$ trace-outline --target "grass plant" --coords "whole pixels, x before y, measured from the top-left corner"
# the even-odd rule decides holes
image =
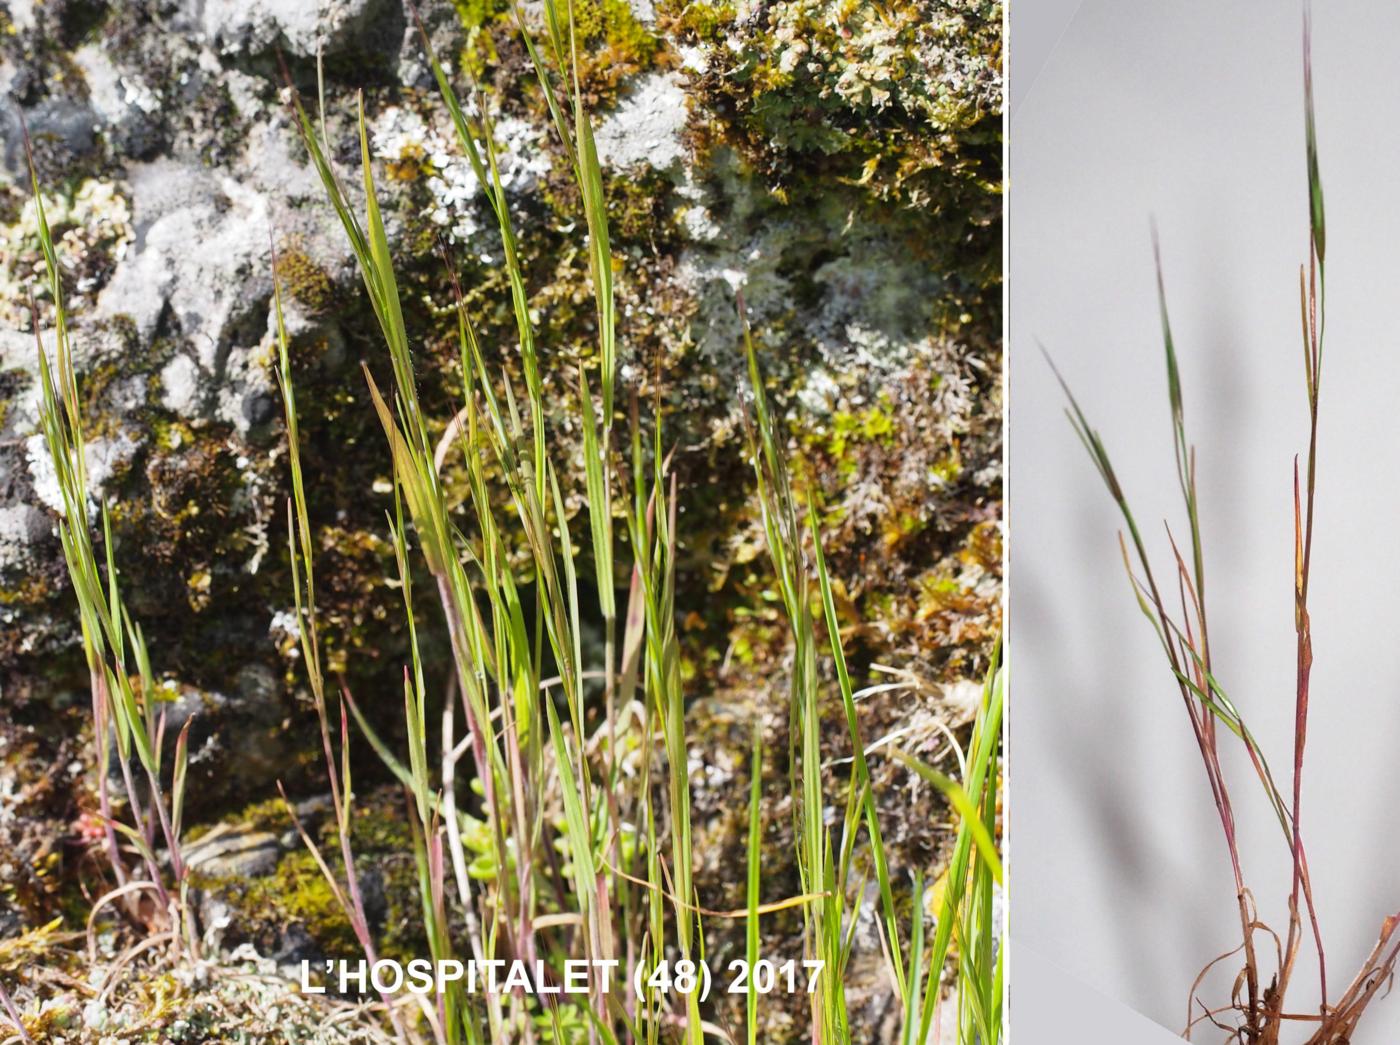
[[[1207,610],[1205,562],[1195,448],[1187,436],[1181,376],[1169,318],[1159,251],[1156,257],[1157,283],[1175,461],[1175,482],[1182,496],[1187,536],[1184,549],[1167,525],[1172,555],[1166,580],[1160,584],[1129,501],[1104,444],[1057,370],[1056,374],[1068,400],[1067,414],[1123,519],[1119,548],[1138,606],[1158,636],[1198,747],[1230,860],[1239,919],[1240,945],[1206,965],[1189,992],[1186,1037],[1207,1024],[1225,1033],[1225,1041],[1253,1045],[1276,1045],[1288,1025],[1309,1027],[1308,1045],[1339,1045],[1349,1040],[1367,1007],[1391,982],[1400,953],[1400,914],[1384,919],[1374,948],[1343,992],[1329,995],[1326,954],[1314,900],[1302,824],[1302,794],[1313,656],[1308,598],[1311,580],[1325,315],[1326,231],[1314,112],[1310,17],[1304,17],[1304,87],[1309,236],[1308,258],[1298,271],[1305,387],[1309,418],[1306,455],[1301,468],[1295,456],[1294,483],[1296,676],[1291,788],[1280,785],[1244,717],[1219,682],[1219,668],[1212,656]],[[1233,801],[1220,758],[1221,725],[1245,747],[1253,772],[1278,821],[1291,870],[1286,931],[1282,939],[1261,920],[1243,870]],[[1317,1013],[1299,1013],[1286,1003],[1300,947],[1309,935],[1318,958],[1320,1003]],[[1206,976],[1216,965],[1238,956],[1242,964],[1228,1003],[1211,1005],[1198,996]],[[1168,607],[1174,585],[1180,613]]]
[[[906,1045],[934,1040],[944,966],[954,952],[959,1043],[999,1043],[1004,950],[992,896],[1003,875],[997,852],[1003,676],[993,662],[959,782],[901,752],[905,766],[947,797],[960,823],[939,906],[930,912],[922,875],[908,889],[887,856],[836,607],[814,504],[800,506],[746,320],[743,337],[749,377],[749,444],[767,544],[792,640],[787,757],[800,894],[765,900],[763,774],[770,755],[756,729],[750,767],[744,909],[718,912],[700,906],[691,818],[691,759],[676,612],[678,488],[658,407],[644,422],[641,403],[618,386],[618,322],[603,175],[583,99],[573,6],[544,0],[540,39],[515,12],[540,91],[579,188],[597,321],[596,363],[575,373],[582,459],[566,461],[547,428],[540,352],[486,97],[476,86],[465,102],[422,32],[433,75],[497,227],[513,316],[519,379],[490,361],[459,290],[455,320],[462,389],[459,409],[445,422],[428,417],[419,397],[413,348],[374,178],[362,98],[357,111],[361,187],[347,189],[325,143],[324,97],[318,118],[290,91],[295,122],[352,251],[383,342],[392,381],[383,386],[364,368],[366,396],[382,427],[393,470],[393,501],[384,521],[395,554],[410,651],[402,676],[403,740],[391,741],[325,664],[318,613],[314,492],[303,473],[292,345],[284,318],[281,274],[274,254],[275,365],[286,424],[289,468],[288,545],[303,672],[314,704],[338,851],[328,851],[286,806],[370,963],[378,958],[351,834],[357,806],[350,731],[358,730],[401,786],[411,832],[424,938],[435,961],[524,960],[540,986],[559,986],[567,960],[619,963],[608,992],[594,976],[587,996],[473,992],[451,980],[425,995],[383,993],[378,1006],[402,1042],[759,1042],[767,996],[755,971],[762,960],[795,958],[814,1044],[857,1041],[844,988],[867,884],[873,879],[882,947]],[[106,509],[99,540],[90,519],[80,403],[54,254],[40,204],[40,225],[56,318],[56,378],[40,343],[44,430],[65,504],[60,527],[89,657],[105,840],[116,888],[99,905],[118,902],[148,922],[149,941],[199,952],[179,843],[188,722],[175,742],[172,786],[162,786],[164,719],[142,633],[123,605]],[[720,1026],[703,1000],[707,924],[742,922],[748,971],[741,1026]],[[843,788],[832,789],[822,772],[824,721],[835,706],[837,697],[854,768]],[[419,630],[444,629],[454,669],[446,702],[430,694]],[[763,918],[798,908],[804,924],[801,955],[762,954]],[[466,466],[466,512],[451,510],[443,466],[454,455]],[[113,756],[123,775],[132,823],[116,818],[106,789]],[[583,489],[587,532],[576,544],[564,492]],[[603,659],[589,661],[586,621],[603,621]],[[423,622],[415,590],[429,584],[440,620]],[[527,579],[509,556],[522,540],[529,558]],[[591,583],[580,584],[578,562],[592,564]],[[828,654],[836,691],[822,680]]]
[[[115,904],[153,934],[149,939],[166,941],[197,959],[201,945],[189,910],[187,871],[180,844],[191,719],[186,719],[175,740],[170,787],[161,778],[169,709],[155,680],[142,630],[125,605],[113,552],[108,505],[93,506],[89,497],[86,446],[58,260],[39,189],[26,129],[24,135],[46,276],[45,287],[53,306],[54,364],[50,362],[41,337],[38,308],[31,298],[40,374],[40,423],[61,503],[57,527],[69,578],[78,603],[83,648],[89,673],[100,817],[114,888],[96,900],[95,909]],[[112,789],[114,754],[130,818],[115,816]],[[98,531],[106,555],[98,557]],[[169,864],[169,881],[162,868]]]

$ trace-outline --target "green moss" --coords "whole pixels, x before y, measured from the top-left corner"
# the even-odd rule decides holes
[[[898,549],[923,531],[929,524],[929,520],[912,509],[906,508],[885,515],[881,523],[881,537],[887,549],[892,551]]]
[[[828,424],[808,433],[803,440],[805,448],[818,450],[834,461],[842,476],[847,477],[854,473],[857,467],[856,451],[867,444],[876,443],[887,447],[892,444],[895,432],[894,405],[887,392],[881,391],[877,404],[858,410],[840,409],[833,413]]]
[[[733,23],[736,17],[735,6],[731,3],[688,2],[683,4],[675,15],[676,24],[683,33],[693,37],[700,42],[713,43],[719,39],[723,31]]]
[[[279,797],[253,803],[244,807],[236,816],[236,821],[247,825],[254,830],[273,832],[281,832],[291,828],[292,822],[283,799]]]
[[[13,401],[20,389],[28,384],[28,375],[25,371],[17,369],[0,370],[0,432],[4,429],[5,423],[9,415]]]
[[[319,536],[318,577],[324,577],[322,592],[317,595],[325,602],[321,611],[325,628],[323,639],[327,671],[344,674],[355,654],[374,652],[375,643],[382,640],[387,614],[382,597],[386,592],[386,578],[393,574],[391,547],[379,531],[330,525],[321,529]]]
[[[313,313],[321,313],[329,309],[335,300],[335,285],[329,274],[312,260],[296,242],[285,242],[278,254],[277,271],[287,293]]]
[[[605,184],[610,234],[616,244],[638,243],[654,247],[669,245],[677,238],[677,216],[671,205],[672,194],[670,182],[664,174],[648,168],[642,171],[631,170],[608,177]]]
[[[907,234],[911,247],[957,284],[938,304],[940,321],[952,330],[999,307],[1000,249],[1001,6],[996,0],[917,0],[897,5],[862,4],[851,0],[795,0],[759,5],[740,22],[731,3],[700,0],[661,0],[661,13],[683,43],[699,49],[705,69],[690,82],[701,118],[692,131],[693,143],[702,153],[725,147],[739,153],[776,201],[796,206],[843,199],[864,209],[867,220],[884,221]]]
[[[174,451],[193,442],[196,437],[194,430],[186,423],[179,419],[162,415],[152,419],[149,429],[152,445],[162,451]]]
[[[497,50],[490,29],[509,9],[509,5],[501,0],[451,0],[465,35],[465,41],[459,54],[462,67],[474,77],[482,77],[489,66],[497,61]]]
[[[943,483],[951,483],[955,481],[962,475],[963,465],[955,447],[953,452],[936,460],[931,468],[933,472]]]
[[[18,579],[14,585],[0,587],[0,606],[33,606],[45,601],[54,594],[54,586],[45,578],[29,575]]]
[[[197,871],[190,876],[195,887],[218,893],[231,901],[244,917],[247,931],[256,939],[266,936],[271,943],[286,926],[294,924],[302,928],[329,954],[344,956],[358,954],[359,943],[333,891],[310,852],[303,849],[284,855],[271,875],[259,878],[213,876]]]
[[[257,880],[250,890],[247,898],[255,904],[260,900],[300,923],[313,938],[331,953],[354,954],[358,949],[358,941],[330,885],[310,852],[303,850],[289,854],[281,860],[274,874],[265,880]]]
[[[629,0],[576,0],[573,6],[576,30],[583,45],[580,55],[580,77],[593,105],[606,105],[614,102],[623,81],[657,65],[663,57],[663,41],[634,15]]]
[[[310,850],[300,846],[281,857],[274,872],[262,878],[198,875],[197,886],[222,894],[241,914],[240,927],[252,939],[272,946],[288,925],[298,925],[328,955],[344,957],[360,954],[360,945],[348,918]],[[376,945],[382,956],[404,960],[426,953],[411,830],[405,819],[401,797],[394,788],[373,792],[357,804],[351,827],[351,848],[362,884],[372,874],[382,883],[384,902],[382,923],[376,925]],[[238,818],[254,828],[280,834],[290,828],[291,821],[280,798],[252,804],[244,808]],[[308,826],[318,847],[340,883],[345,879],[339,837],[332,821]]]

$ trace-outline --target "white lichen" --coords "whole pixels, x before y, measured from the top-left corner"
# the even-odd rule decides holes
[[[485,226],[485,217],[481,209],[481,185],[471,162],[454,136],[439,131],[414,110],[393,105],[382,112],[374,122],[371,133],[371,148],[375,157],[390,165],[402,181],[422,176],[434,199],[428,218],[445,229],[455,242],[470,242]],[[521,196],[534,190],[550,169],[549,157],[543,145],[540,127],[510,116],[500,116],[492,124],[501,183],[508,196]],[[485,143],[477,143],[484,161]]]
[[[129,203],[113,183],[90,178],[83,180],[72,194],[44,193],[45,217],[56,238],[54,245],[61,271],[75,274],[66,305],[70,311],[80,311],[103,284],[112,267],[124,257],[134,236]],[[15,222],[0,227],[0,324],[22,330],[30,325],[29,297],[32,290],[42,300],[47,279],[39,241],[38,209],[33,197],[26,199]]]
[[[666,170],[681,163],[685,157],[682,135],[688,118],[687,98],[678,76],[671,72],[656,72],[640,77],[613,113],[609,114],[598,127],[595,136],[600,160],[607,166],[617,169],[644,166],[657,170]]]

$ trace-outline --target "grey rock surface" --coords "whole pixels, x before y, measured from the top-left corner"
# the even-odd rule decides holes
[[[389,7],[385,0],[195,0],[189,5],[191,15],[196,17],[207,41],[220,55],[262,54],[279,47],[298,57],[333,56],[368,42],[365,38]]]
[[[224,824],[189,845],[184,855],[191,867],[206,874],[219,877],[261,877],[274,871],[282,850],[276,835],[241,825],[226,829]]]

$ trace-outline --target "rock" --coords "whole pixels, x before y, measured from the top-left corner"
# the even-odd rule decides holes
[[[134,456],[139,447],[136,440],[123,432],[112,438],[89,439],[86,443],[84,456],[89,484],[89,515],[96,515],[96,498],[100,497],[105,486]],[[64,503],[57,476],[43,435],[34,435],[24,442],[34,494],[39,502],[56,513],[63,513]]]
[[[53,98],[27,109],[24,114],[32,142],[42,142],[58,158],[67,163],[77,165],[91,156],[97,145],[95,134],[96,117],[90,107],[77,101],[65,98]],[[0,133],[3,137],[3,156],[6,173],[13,179],[22,179],[26,172],[23,138],[17,112],[6,104],[0,114]]]
[[[157,681],[160,713],[165,717],[162,776],[165,788],[171,787],[176,739],[186,724],[190,724],[185,808],[192,819],[210,810],[226,808],[255,799],[262,799],[287,769],[288,739],[283,731],[280,694],[275,674],[266,664],[252,663],[240,667],[228,692],[213,692],[167,679]],[[125,785],[114,736],[110,753],[109,787],[114,797],[126,794]],[[132,756],[138,780],[143,774]]]
[[[185,860],[192,869],[214,877],[258,877],[270,874],[275,870],[281,854],[281,846],[276,835],[242,826],[229,827],[221,824],[188,846],[184,852]]]
[[[48,514],[33,506],[22,503],[0,507],[0,576],[11,570],[18,570],[32,564],[34,547],[41,543],[52,534],[52,523]]]
[[[98,43],[89,43],[77,49],[72,57],[82,73],[88,89],[92,114],[109,138],[110,145],[121,153],[134,158],[144,158],[158,145],[160,98],[138,71],[119,67]]]
[[[390,12],[390,5],[382,0],[204,0],[196,5],[201,8],[200,25],[209,41],[219,53],[226,55],[267,53],[278,47],[298,57],[313,58],[319,53],[329,58],[364,44],[377,27],[376,22]]]
[[[189,355],[178,355],[165,365],[160,374],[162,389],[162,402],[165,407],[184,417],[199,417],[203,397],[197,364]]]
[[[644,165],[656,170],[668,170],[679,166],[685,155],[681,137],[688,118],[686,95],[679,76],[670,71],[648,74],[640,78],[614,112],[601,122],[595,134],[600,161],[612,168],[625,168]]]
[[[8,0],[8,15],[15,28],[21,31],[25,31],[34,28],[36,21],[35,6],[36,0]]]
[[[329,684],[342,674],[369,711],[396,724],[407,640],[391,547],[384,540],[388,459],[358,364],[387,375],[387,355],[342,231],[285,106],[277,50],[314,109],[316,53],[325,55],[327,151],[357,215],[363,213],[355,94],[363,88],[369,141],[425,408],[442,424],[460,395],[452,290],[439,251],[460,277],[492,374],[519,366],[498,230],[398,0],[139,0],[102,4],[9,0],[10,23],[0,36],[0,731],[20,706],[46,733],[21,775],[37,781],[54,765],[79,765],[56,792],[68,806],[27,822],[32,840],[63,838],[93,779],[86,669],[53,514],[59,500],[38,428],[36,358],[27,293],[43,270],[15,111],[44,133],[36,155],[64,276],[95,495],[113,503],[114,552],[129,609],[146,633],[167,716],[166,755],[192,715],[186,824],[233,818],[237,836],[206,835],[200,857],[222,877],[249,876],[306,856],[295,833],[233,810],[326,786],[292,615],[285,528],[286,450],[273,371],[271,247],[280,260],[317,554],[317,595]],[[1000,92],[996,5],[893,4],[879,19],[829,0],[686,4],[683,17],[648,0],[604,6],[615,23],[583,47],[581,68],[605,171],[619,299],[619,401],[660,392],[675,453],[685,551],[676,607],[689,641],[746,651],[731,680],[701,657],[688,684],[689,724],[703,766],[693,804],[705,871],[742,857],[750,724],[761,715],[782,745],[782,631],[752,611],[770,584],[742,444],[743,369],[736,292],[743,291],[776,409],[832,522],[827,559],[863,662],[916,666],[940,715],[966,712],[992,623],[999,556],[975,543],[999,500],[996,255],[999,145],[992,123]],[[577,190],[508,16],[473,19],[477,4],[420,6],[470,115],[487,105],[539,332],[547,417],[561,461],[577,458],[576,365],[592,366],[594,312]],[[404,839],[379,841],[364,887],[376,919],[401,923]],[[899,866],[923,860],[931,788],[913,802],[880,783]],[[286,961],[324,954],[327,919],[278,916],[258,946]],[[904,698],[861,703],[869,737],[927,724]],[[446,677],[439,620],[421,620],[429,676]],[[767,822],[789,825],[791,794],[776,779],[764,797]],[[794,882],[789,838],[773,847],[770,874]],[[291,872],[321,909],[335,906],[314,875]],[[326,829],[325,798],[299,808],[309,831]],[[52,353],[52,307],[40,293],[38,327]],[[742,927],[717,926],[716,948],[740,948]],[[100,8],[101,23],[73,32],[77,8]],[[205,924],[229,920],[231,899],[213,898]],[[484,94],[467,90],[462,63],[479,64]],[[717,710],[716,691],[742,711],[730,728]],[[579,490],[565,487],[566,512],[582,511]],[[970,83],[968,106],[943,104]],[[715,731],[734,733],[717,754]]]
[[[98,302],[101,313],[130,315],[143,342],[175,333],[187,347],[161,371],[164,406],[190,419],[214,418],[228,422],[242,435],[266,417],[249,408],[249,402],[273,393],[272,375],[257,357],[271,291],[270,260],[271,214],[268,199],[245,182],[161,159],[132,170],[133,210],[137,231],[136,249],[120,264]]]
[[[300,975],[300,966],[303,961],[317,961],[325,956],[321,946],[304,927],[296,923],[291,923],[284,926],[279,933],[276,946],[270,955],[285,972],[289,979],[294,979]]]

